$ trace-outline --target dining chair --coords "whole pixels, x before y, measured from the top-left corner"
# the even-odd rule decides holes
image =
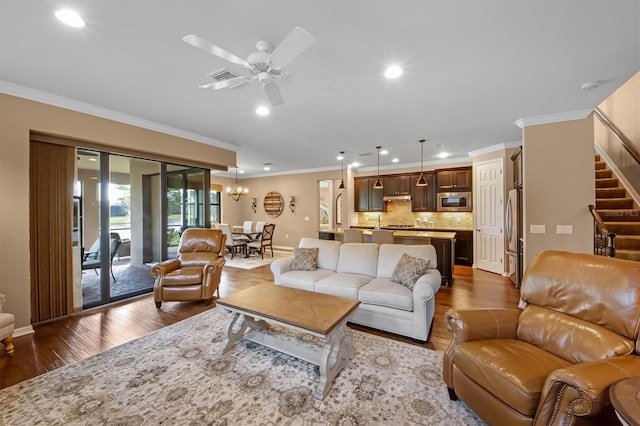
[[[364,242],[363,234],[362,230],[358,229],[345,229],[344,232],[344,243],[360,243]]]
[[[271,257],[273,257],[273,251],[272,240],[275,227],[275,224],[266,224],[263,229],[263,231],[260,238],[256,240],[252,241],[247,244],[251,252],[260,252],[261,258],[264,258],[264,253],[267,247],[271,250]]]
[[[247,240],[238,237],[233,235],[229,224],[219,223],[221,224],[217,224],[217,229],[220,229],[226,236],[225,247],[230,251],[231,255],[231,259],[233,259],[234,255],[238,253],[243,253],[247,256]]]
[[[393,231],[389,230],[372,230],[372,242],[380,244],[394,244],[394,235]]]

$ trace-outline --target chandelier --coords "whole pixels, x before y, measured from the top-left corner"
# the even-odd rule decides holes
[[[249,190],[245,186],[245,188],[241,187],[238,183],[238,169],[236,166],[235,177],[235,185],[232,187],[227,187],[226,191],[228,196],[232,198],[233,200],[237,201],[241,198],[247,195]]]

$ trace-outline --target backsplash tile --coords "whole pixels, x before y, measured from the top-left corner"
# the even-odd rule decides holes
[[[375,213],[377,212],[361,212],[357,213],[358,223],[352,225],[371,226],[377,226],[379,216],[382,226],[397,225],[409,225],[423,228],[446,229],[473,230],[473,212],[411,212],[411,202],[399,201],[395,201],[387,204],[387,212]]]

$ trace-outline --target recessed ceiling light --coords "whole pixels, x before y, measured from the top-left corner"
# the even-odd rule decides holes
[[[354,162],[350,164],[350,167],[355,167],[355,168],[359,167],[360,164],[358,162]]]
[[[94,158],[89,158],[88,161],[95,162],[98,160]]]
[[[393,79],[397,78],[401,76],[403,72],[402,68],[396,65],[392,65],[387,68],[384,74],[387,79]]]
[[[345,157],[341,154],[339,154],[336,159],[339,160],[343,160],[344,158]]]
[[[399,159],[397,158],[393,158],[392,161],[394,163],[398,163],[399,161]]]
[[[388,154],[388,150],[384,149],[380,151],[381,156],[382,155],[386,155]]]
[[[438,157],[442,159],[449,157],[450,154],[446,152],[442,152],[438,154]]]
[[[85,23],[78,13],[70,9],[63,9],[55,12],[55,16],[62,22],[67,25],[77,28],[81,28],[85,26]]]
[[[243,170],[238,170],[238,173],[243,174],[246,172]]]
[[[269,171],[270,169],[270,167],[269,166],[265,166],[264,169],[264,171]]]
[[[265,116],[269,115],[270,111],[266,106],[260,106],[255,109],[256,114],[257,114],[261,116]]]

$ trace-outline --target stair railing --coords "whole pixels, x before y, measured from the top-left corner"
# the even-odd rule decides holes
[[[621,144],[625,149],[635,160],[640,165],[640,154],[633,146],[631,142],[623,132],[614,124],[608,119],[600,109],[596,107],[594,110],[595,115],[603,124],[606,127],[614,134]]]
[[[594,254],[609,257],[615,257],[616,250],[615,247],[615,240],[616,234],[610,231],[606,228],[605,224],[600,215],[597,211],[594,205],[589,205],[589,209],[594,220]]]

